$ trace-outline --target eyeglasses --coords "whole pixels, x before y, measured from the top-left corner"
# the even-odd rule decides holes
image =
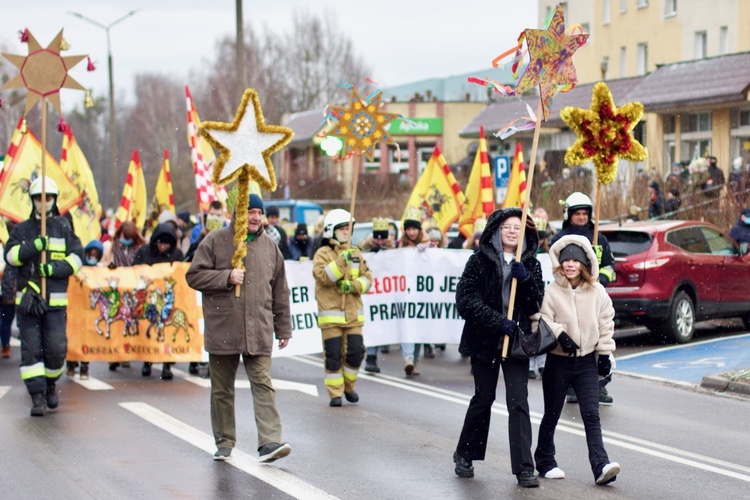
[[[517,226],[501,225],[501,230],[505,232],[520,232],[521,230],[521,226]]]

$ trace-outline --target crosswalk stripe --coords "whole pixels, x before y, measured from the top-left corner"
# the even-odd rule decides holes
[[[108,390],[114,390],[114,387],[99,379],[91,377],[87,380],[81,380],[79,375],[77,374],[71,379],[76,383],[84,387],[89,390],[95,391]]]
[[[277,379],[273,379],[272,382],[275,390],[292,390],[301,392],[310,395],[314,397],[318,397],[318,390],[315,385]],[[209,379],[203,378],[199,376],[193,375],[178,369],[172,368],[172,372],[176,376],[194,384],[206,388],[210,388],[211,384]],[[239,376],[235,380],[235,389],[250,389],[251,386],[249,381]]]
[[[226,463],[255,477],[281,491],[295,498],[314,499],[327,499],[332,500],[337,498],[289,473],[271,466],[260,464],[256,458],[235,448],[234,448],[230,459]],[[152,424],[212,455],[216,449],[213,437],[145,403],[139,402],[121,402],[120,406]]]

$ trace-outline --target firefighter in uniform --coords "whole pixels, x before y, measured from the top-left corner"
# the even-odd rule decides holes
[[[342,395],[351,403],[358,403],[359,397],[355,390],[355,384],[360,366],[364,358],[365,350],[362,332],[364,317],[363,305],[361,296],[367,292],[371,285],[371,274],[360,250],[356,247],[345,248],[349,233],[350,212],[342,209],[334,209],[324,218],[323,237],[321,246],[314,255],[313,266],[313,273],[316,284],[316,297],[318,305],[318,322],[322,335],[325,358],[325,383],[330,399],[330,406],[337,407],[342,406]]]
[[[68,278],[82,268],[83,248],[68,220],[60,215],[56,204],[59,191],[55,181],[47,177],[45,183],[46,199],[42,201],[42,178],[38,177],[30,184],[29,193],[33,206],[30,218],[16,225],[9,235],[5,256],[7,264],[18,268],[17,294],[16,298],[17,320],[21,343],[21,376],[32,399],[31,416],[44,416],[45,408],[54,409],[58,406],[56,382],[63,372],[67,349],[66,318]],[[46,236],[41,238],[41,216],[43,209],[46,213]],[[46,297],[41,297],[41,277],[46,279]],[[46,263],[42,264],[41,253],[46,251]]]

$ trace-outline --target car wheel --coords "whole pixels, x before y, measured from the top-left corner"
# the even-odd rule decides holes
[[[663,325],[663,332],[673,341],[679,343],[689,343],[693,336],[695,327],[695,307],[691,299],[686,293],[681,291],[677,293],[673,302],[669,317],[665,321]]]

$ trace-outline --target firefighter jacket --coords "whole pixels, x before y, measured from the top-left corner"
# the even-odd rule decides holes
[[[364,310],[361,296],[370,289],[372,276],[359,248],[353,247],[347,250],[332,239],[327,241],[316,252],[313,261],[313,274],[316,285],[315,293],[318,305],[318,324],[321,329],[333,327],[361,327],[364,323]],[[342,289],[350,289],[349,293],[342,293]]]
[[[46,279],[46,299],[50,309],[61,309],[68,306],[67,294],[68,278],[81,268],[84,255],[82,244],[75,234],[69,221],[61,216],[53,216],[46,219],[47,248],[46,253],[46,263],[51,265],[52,272]],[[41,219],[33,217],[16,225],[11,232],[6,246],[5,257],[7,264],[16,267],[18,272],[17,278],[16,305],[20,304],[23,295],[29,287],[41,294],[40,277],[41,252],[36,248],[34,241],[41,233]]]

